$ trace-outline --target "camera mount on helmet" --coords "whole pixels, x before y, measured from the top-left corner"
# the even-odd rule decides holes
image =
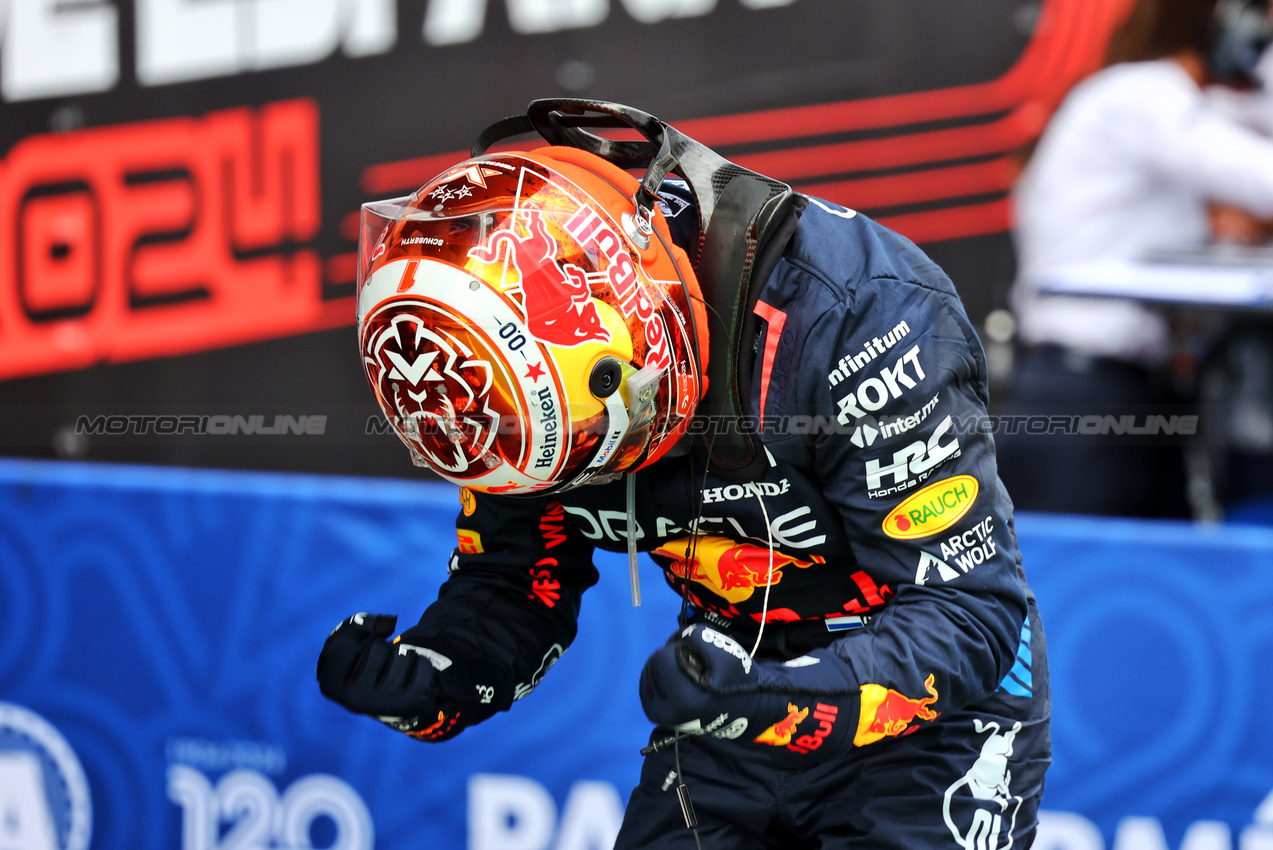
[[[474,143],[471,156],[480,156],[501,139],[536,132],[551,144],[582,149],[625,169],[646,169],[633,199],[633,216],[623,222],[633,239],[650,235],[649,218],[657,202],[659,188],[670,173],[683,177],[694,197],[699,226],[697,243],[686,248],[705,298],[724,326],[709,335],[708,388],[698,408],[710,436],[710,461],[715,471],[727,480],[748,481],[758,478],[767,464],[758,435],[750,425],[744,393],[750,385],[753,356],[749,341],[756,333],[759,321],[753,312],[759,287],[751,287],[758,260],[770,245],[786,245],[805,200],[788,185],[740,167],[648,113],[620,104],[598,100],[561,98],[533,100],[525,114],[506,118],[488,127]],[[595,134],[592,130],[635,130],[643,139],[611,139]]]

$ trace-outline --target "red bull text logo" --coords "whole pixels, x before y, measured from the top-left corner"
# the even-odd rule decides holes
[[[818,703],[813,713],[814,719],[819,721],[819,726],[810,734],[803,734],[787,745],[789,750],[799,753],[806,753],[819,749],[825,738],[829,736],[835,724],[838,714],[838,707]]]
[[[583,248],[594,247],[610,261],[606,274],[612,289],[618,298],[621,311],[629,318],[635,313],[645,326],[645,340],[649,348],[645,365],[668,369],[671,364],[666,328],[639,277],[636,266],[616,232],[592,208],[581,207],[563,227]]]
[[[913,730],[912,724],[917,720],[932,721],[940,715],[928,707],[937,701],[938,694],[934,686],[935,677],[931,673],[925,681],[925,687],[930,696],[923,699],[912,699],[897,691],[873,684],[861,686],[861,710],[857,732],[853,742],[855,746],[864,746],[888,737],[897,737]]]
[[[754,739],[756,743],[779,747],[785,747],[794,752],[804,754],[817,750],[831,733],[838,716],[838,707],[817,703],[813,713],[813,718],[820,723],[811,734],[805,734],[795,737],[798,727],[809,716],[809,708],[800,708],[793,703],[788,703],[788,716],[767,729]]]
[[[809,715],[809,708],[801,709],[793,703],[789,703],[787,716],[762,732],[759,736],[754,739],[756,743],[779,747],[784,747],[790,744],[799,724]]]
[[[470,257],[489,264],[499,262],[503,247],[507,248],[506,258],[518,273],[527,328],[536,339],[549,344],[569,348],[591,341],[610,343],[611,334],[603,324],[593,300],[584,270],[568,263],[563,267],[557,263],[558,242],[548,230],[538,209],[513,216],[508,228],[494,232],[488,245],[475,247],[468,252]],[[516,231],[515,225],[522,214],[526,218],[525,236]]]
[[[892,509],[883,522],[882,529],[887,536],[894,539],[918,539],[931,536],[947,529],[960,520],[974,504],[979,491],[979,482],[974,476],[960,475],[934,483],[917,492]]]
[[[697,582],[733,604],[749,599],[757,589],[776,584],[782,579],[782,569],[793,566],[804,569],[825,562],[824,558],[814,555],[810,561],[803,561],[775,550],[772,554],[772,572],[770,550],[764,547],[715,536],[702,536],[670,541],[653,552],[674,560],[671,570],[673,574]],[[693,549],[693,564],[687,565],[691,549]]]

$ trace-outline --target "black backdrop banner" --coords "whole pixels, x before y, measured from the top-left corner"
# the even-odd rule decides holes
[[[161,463],[414,475],[364,385],[352,333],[357,209],[366,200],[405,194],[463,156],[479,130],[539,97],[582,96],[625,102],[660,116],[744,165],[874,216],[919,242],[949,271],[976,320],[1002,301],[1013,272],[1008,201],[1015,153],[1032,140],[1068,87],[1092,67],[1126,0],[959,0],[490,0],[6,0],[0,12],[0,453]]]

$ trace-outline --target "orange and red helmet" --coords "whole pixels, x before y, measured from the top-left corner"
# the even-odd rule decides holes
[[[694,273],[684,253],[673,244],[660,212],[636,206],[637,179],[602,158],[572,147],[548,147],[529,152],[489,154],[456,165],[407,198],[364,205],[360,246],[357,311],[359,342],[365,373],[379,403],[416,462],[461,485],[483,492],[525,494],[560,490],[630,472],[661,458],[683,433],[701,397],[707,325]]]

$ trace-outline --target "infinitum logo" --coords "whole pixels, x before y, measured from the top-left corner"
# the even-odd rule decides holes
[[[852,352],[841,358],[836,367],[828,374],[828,380],[831,387],[837,386],[850,376],[859,372],[910,334],[910,326],[903,320],[890,333],[866,341],[859,352]]]

